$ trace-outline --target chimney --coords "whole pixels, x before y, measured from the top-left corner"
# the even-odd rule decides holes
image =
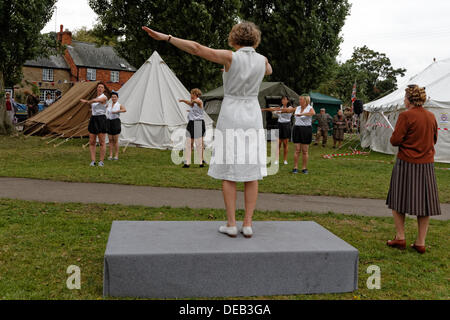
[[[57,35],[57,39],[63,44],[61,45],[71,45],[72,43],[72,33],[68,30],[63,31],[63,25],[60,25],[60,31]]]

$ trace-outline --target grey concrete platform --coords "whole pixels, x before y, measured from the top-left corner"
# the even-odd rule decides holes
[[[168,298],[227,297],[350,292],[357,289],[358,271],[358,250],[316,223],[305,221],[253,222],[254,235],[252,239],[246,239],[240,234],[235,238],[231,238],[218,232],[218,228],[223,222],[211,222],[113,221],[104,259],[104,295],[115,297]]]

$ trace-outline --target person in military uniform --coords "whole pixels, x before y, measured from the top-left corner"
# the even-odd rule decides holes
[[[344,115],[347,123],[347,128],[348,126],[347,132],[352,133],[353,133],[353,116],[354,114],[348,106],[344,111]]]
[[[318,124],[315,142],[314,145],[318,145],[321,135],[322,137],[322,147],[326,147],[328,135],[329,128],[332,123],[332,117],[327,113],[326,112],[324,108],[321,108],[319,114],[315,115],[315,120],[317,120]]]

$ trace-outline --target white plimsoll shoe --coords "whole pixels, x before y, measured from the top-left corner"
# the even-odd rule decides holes
[[[245,237],[247,238],[251,238],[253,236],[253,232],[252,227],[242,227],[241,232],[244,236]]]
[[[236,226],[231,227],[225,226],[220,226],[219,228],[219,232],[223,233],[233,238],[237,236],[238,230]]]
[[[287,165],[288,163],[288,161],[284,161],[284,165]]]
[[[276,165],[280,164],[279,163],[277,159],[274,163]]]

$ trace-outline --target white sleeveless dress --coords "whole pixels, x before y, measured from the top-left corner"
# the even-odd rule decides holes
[[[259,89],[265,73],[266,67],[265,57],[259,54],[251,47],[244,47],[233,53],[231,66],[228,72],[224,72],[223,76],[224,88],[224,96],[215,132],[212,156],[208,175],[216,179],[240,182],[260,180],[267,175],[266,160],[267,156],[266,145],[266,139],[263,127],[262,114],[258,100]]]

